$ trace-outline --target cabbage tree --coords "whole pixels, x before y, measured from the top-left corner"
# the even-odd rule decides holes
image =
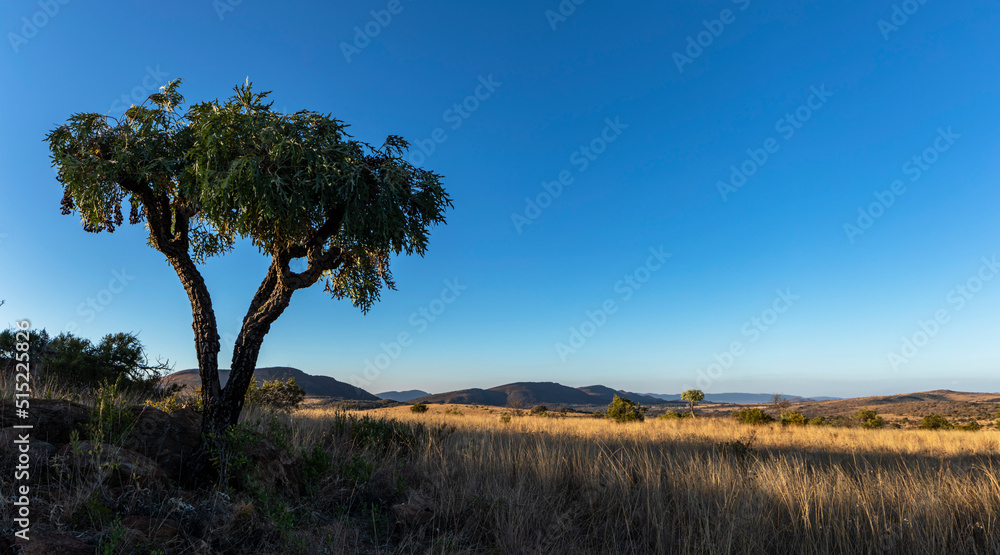
[[[145,224],[149,245],[164,255],[180,279],[192,307],[195,350],[202,382],[203,432],[218,432],[238,421],[264,337],[296,292],[322,282],[326,291],[337,299],[348,298],[364,313],[378,300],[383,287],[395,289],[389,264],[393,255],[426,253],[430,226],[445,222],[445,211],[452,206],[438,174],[413,166],[402,158],[409,145],[399,136],[389,136],[381,147],[373,147],[347,135],[346,124],[328,115],[305,110],[289,114],[272,111],[267,92],[254,92],[248,79],[226,101],[211,100],[184,109],[177,79],[117,118],[95,113],[77,113],[46,136],[63,190],[62,213],[78,213],[87,232],[112,232],[124,223]],[[228,384],[221,388],[218,370],[220,340],[211,297],[199,269],[209,258],[229,253],[240,240],[248,240],[270,263],[251,302],[234,345]],[[304,269],[292,271],[290,261],[305,258]]]

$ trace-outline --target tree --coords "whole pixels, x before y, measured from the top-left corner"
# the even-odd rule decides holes
[[[629,422],[634,421],[643,422],[647,408],[638,405],[632,400],[614,395],[612,402],[610,403],[606,413],[607,417],[618,422]]]
[[[782,414],[786,411],[790,409],[791,403],[786,397],[779,393],[773,393],[771,403],[777,414]]]
[[[694,404],[703,400],[705,396],[701,390],[694,389],[685,391],[681,395],[681,399],[689,402],[690,409],[692,417],[695,417],[694,408]]]
[[[364,314],[378,301],[381,288],[395,289],[390,270],[391,255],[426,253],[430,226],[445,222],[444,213],[452,204],[436,173],[414,167],[402,158],[409,145],[399,136],[389,136],[378,149],[348,136],[345,124],[327,115],[305,110],[288,115],[272,111],[267,92],[255,93],[250,82],[236,87],[229,100],[201,102],[183,112],[178,79],[116,118],[95,113],[78,113],[46,136],[63,190],[62,213],[79,213],[86,232],[113,231],[123,223],[123,201],[130,203],[129,224],[145,222],[150,245],[164,255],[178,276],[190,300],[196,354],[202,383],[203,432],[218,433],[238,421],[264,337],[288,305],[294,292],[322,281],[333,298],[349,298]],[[212,257],[229,252],[239,240],[249,240],[269,261],[268,269],[251,301],[233,350],[229,382],[222,389],[218,373],[219,336],[211,297],[198,267]],[[305,258],[306,269],[292,272],[290,261]]]

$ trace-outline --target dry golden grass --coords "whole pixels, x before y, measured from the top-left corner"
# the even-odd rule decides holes
[[[280,436],[306,487],[302,491],[234,490],[225,495],[211,491],[108,487],[101,476],[73,475],[70,481],[52,468],[39,468],[35,525],[76,531],[122,553],[148,553],[147,544],[113,541],[117,519],[136,514],[179,523],[180,534],[158,545],[163,553],[684,553],[1000,553],[1000,432],[991,427],[978,432],[818,427],[746,426],[727,418],[648,419],[640,423],[620,424],[586,415],[500,417],[510,409],[432,404],[426,413],[412,413],[407,406],[348,412],[313,407],[279,415],[249,407],[241,419],[261,435]],[[329,464],[309,474],[305,454],[318,449],[329,456]],[[10,492],[13,458],[3,452],[0,485]],[[44,396],[65,397],[71,394],[54,384],[37,389]],[[95,392],[77,391],[71,397],[91,404]],[[0,516],[10,518],[13,506],[0,502]],[[125,405],[140,401],[127,394],[118,401]]]
[[[400,543],[399,551],[426,545],[449,546],[457,552],[777,553],[1000,553],[1000,432],[870,430],[821,427],[746,426],[719,419],[650,420],[627,425],[583,416],[560,418],[525,416],[502,423],[499,409],[433,406],[424,414],[411,413],[405,406],[364,413],[434,430],[408,463],[410,500],[434,511],[434,531],[413,532]],[[333,415],[305,409],[292,418],[301,440],[307,443]],[[462,415],[444,413],[458,408]]]

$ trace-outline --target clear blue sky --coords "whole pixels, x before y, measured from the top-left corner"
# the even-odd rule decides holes
[[[70,327],[95,341],[108,332],[136,331],[149,349],[182,369],[195,366],[190,308],[177,277],[136,226],[100,236],[83,232],[77,218],[59,215],[60,193],[42,137],[76,111],[121,112],[127,105],[179,76],[189,102],[225,97],[248,77],[283,110],[313,109],[347,121],[356,137],[376,144],[392,133],[424,146],[412,159],[441,174],[454,202],[448,225],[435,229],[427,257],[395,260],[398,287],[367,315],[315,288],[298,292],[265,341],[259,365],[288,365],[347,381],[363,376],[366,360],[384,366],[362,385],[370,391],[419,388],[435,392],[529,380],[667,393],[698,386],[708,392],[743,391],[845,396],[933,389],[1000,391],[1000,281],[990,260],[1000,253],[1000,134],[1000,7],[993,0],[904,2],[600,2],[560,2],[370,2],[297,3],[209,0],[150,3],[9,0],[0,7],[5,43],[0,49],[0,268],[0,318],[9,323],[24,317],[54,333]],[[231,343],[267,262],[247,246],[204,267],[225,342]],[[878,191],[887,207],[871,209]],[[392,345],[405,331],[407,345]]]

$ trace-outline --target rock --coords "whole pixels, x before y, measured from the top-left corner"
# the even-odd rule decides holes
[[[153,519],[149,517],[141,516],[127,516],[122,519],[122,524],[128,528],[137,531],[140,535],[140,541],[146,541],[167,542],[177,537],[179,532],[179,525],[174,519]]]
[[[28,418],[22,419],[17,416],[16,409],[13,401],[7,400],[0,402],[0,427],[10,427],[16,425],[32,425],[31,434],[33,440],[40,440],[52,443],[69,443],[71,431],[76,430],[80,433],[80,437],[86,437],[86,426],[89,421],[89,411],[84,405],[63,400],[47,399],[29,399]]]
[[[130,409],[135,417],[133,430],[123,443],[124,447],[153,459],[170,478],[176,481],[181,481],[183,464],[199,446],[201,439],[201,414],[189,408],[177,410],[169,414],[154,407],[136,406]]]
[[[51,530],[34,530],[28,532],[29,541],[18,538],[14,541],[15,545],[21,548],[23,555],[93,555],[96,551],[94,546],[90,545],[71,535]]]
[[[298,492],[299,488],[299,475],[292,456],[287,452],[279,448],[271,441],[265,438],[259,438],[256,444],[249,448],[246,453],[250,460],[250,469],[255,483],[269,491],[277,492],[281,491]]]
[[[170,480],[155,462],[142,454],[127,449],[116,447],[111,444],[81,441],[75,451],[72,445],[66,445],[59,451],[58,456],[64,458],[72,470],[88,475],[101,476],[102,482],[112,487],[127,487],[134,482],[145,488],[170,486]]]

